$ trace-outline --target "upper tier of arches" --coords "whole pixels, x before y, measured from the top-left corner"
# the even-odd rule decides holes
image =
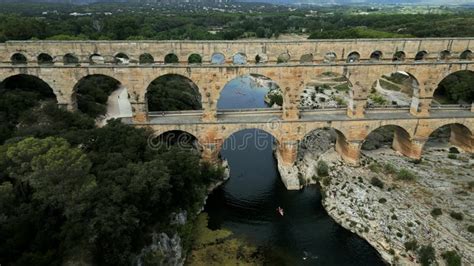
[[[461,62],[472,61],[474,57],[472,50],[466,49],[457,51],[447,50],[434,51],[420,50],[415,53],[409,53],[403,50],[397,50],[391,54],[377,50],[366,52],[355,50],[342,54],[335,51],[330,51],[315,53],[311,51],[305,51],[292,53],[291,51],[282,51],[279,55],[272,56],[262,52],[254,53],[239,51],[227,53],[223,51],[216,51],[208,56],[198,52],[191,52],[185,55],[180,55],[175,52],[171,52],[163,54],[154,54],[150,52],[143,52],[137,55],[132,55],[119,51],[111,55],[104,55],[96,51],[90,53],[85,55],[77,55],[71,51],[64,54],[53,54],[46,51],[41,51],[33,54],[22,52],[11,53],[8,63],[15,65],[37,64],[41,66],[54,65],[137,65],[160,64],[208,65],[232,65],[281,64],[356,64],[364,63],[371,64],[384,62],[389,63],[450,62],[458,61]]]

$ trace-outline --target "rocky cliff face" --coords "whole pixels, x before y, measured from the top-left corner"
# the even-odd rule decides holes
[[[471,154],[448,155],[449,147],[430,147],[424,155],[422,162],[415,163],[388,148],[383,148],[372,151],[365,151],[359,167],[345,165],[334,150],[330,149],[321,154],[304,155],[303,160],[298,161],[301,178],[313,181],[315,173],[314,169],[318,160],[324,160],[329,166],[329,176],[321,183],[325,196],[322,203],[330,215],[341,225],[364,238],[376,249],[386,261],[394,264],[407,265],[420,263],[419,250],[423,247],[433,246],[435,253],[434,259],[442,264],[442,254],[448,251],[452,251],[459,256],[465,265],[472,265],[474,261],[474,235],[473,231],[474,219],[473,214],[474,198],[473,194],[474,180],[474,160]]]

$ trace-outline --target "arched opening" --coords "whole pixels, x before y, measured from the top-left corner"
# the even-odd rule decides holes
[[[354,51],[354,52],[349,53],[349,54],[346,61],[348,63],[352,63],[359,62],[360,60],[360,55],[359,53]]]
[[[469,70],[463,70],[452,73],[444,78],[438,85],[437,89],[434,91],[433,96],[432,107],[440,107],[444,104],[458,104],[470,106],[474,101],[474,72]]]
[[[224,64],[225,62],[225,58],[224,54],[220,53],[214,53],[211,57],[211,64],[215,64],[217,65]]]
[[[332,128],[319,128],[311,131],[305,135],[298,145],[298,150],[297,161],[314,161],[323,160],[324,155],[329,153],[336,152],[340,153],[344,157],[343,153],[347,152],[347,140],[343,133],[336,129]],[[317,167],[312,167],[303,164],[302,167],[306,167],[306,169],[302,171],[307,175],[303,177],[308,183],[314,176],[319,177],[320,181],[324,177],[318,174],[318,170]]]
[[[104,75],[96,74],[83,77],[74,87],[73,100],[78,110],[86,114],[91,117],[105,120],[110,118],[131,117],[132,113],[131,105],[129,101],[129,96],[127,90],[123,87],[119,81],[111,77]]]
[[[406,55],[403,51],[398,51],[394,53],[392,61],[397,62],[401,62],[405,61]]]
[[[175,74],[168,74],[159,77],[151,82],[147,89],[146,98],[147,99],[148,111],[153,112],[188,110],[198,110],[202,109],[201,96],[199,89],[193,81],[186,77]]]
[[[171,54],[167,54],[164,59],[164,63],[167,64],[175,64],[179,63],[179,59],[177,55],[173,53],[169,53]]]
[[[384,75],[377,79],[372,86],[368,99],[367,106],[370,107],[392,105],[400,107],[406,107],[410,106],[413,96],[418,94],[419,88],[419,83],[415,77],[409,73],[402,71],[398,71],[388,75]]]
[[[303,64],[308,63],[312,63],[313,61],[313,54],[303,54],[300,58],[300,63]]]
[[[377,50],[373,52],[372,52],[370,56],[370,61],[378,61],[382,60],[382,56],[383,56],[382,52],[378,50]]]
[[[473,54],[471,50],[466,50],[461,53],[460,58],[461,60],[465,60],[469,61],[473,59]]]
[[[154,62],[154,58],[151,54],[147,53],[146,53],[139,55],[139,64],[153,64]]]
[[[14,65],[27,64],[27,60],[26,56],[21,53],[16,53],[11,56],[11,63]]]
[[[247,64],[247,58],[246,54],[240,52],[236,54],[233,57],[233,64],[238,65],[243,65]]]
[[[70,53],[63,55],[63,64],[66,65],[75,65],[79,64],[79,59],[74,55]]]
[[[278,143],[275,137],[263,129],[250,128],[234,132],[223,140],[222,146],[220,150],[219,156],[228,163],[230,171],[230,178],[225,185],[225,189],[229,189],[229,193],[235,189],[239,190],[239,194],[235,196],[243,200],[248,200],[252,201],[253,198],[261,196],[261,188],[271,189],[275,183],[280,184],[277,163],[273,154],[277,147]],[[255,184],[250,186],[246,184]]]
[[[264,53],[260,53],[255,56],[255,63],[258,64],[263,64],[268,62],[268,56]]]
[[[13,136],[14,132],[18,129],[17,125],[18,125],[23,114],[30,111],[35,107],[50,102],[57,103],[57,99],[53,90],[46,82],[35,76],[20,74],[5,78],[0,84],[0,146],[6,140]],[[29,116],[25,116],[26,120],[30,118]]]
[[[191,64],[201,64],[202,62],[202,57],[198,54],[191,54],[188,58],[188,63]]]
[[[168,150],[175,146],[179,147],[181,149],[187,149],[194,150],[200,152],[203,150],[198,140],[194,135],[182,130],[170,130],[172,131],[167,131],[160,134],[155,138],[150,141],[149,142],[153,149],[164,150]]]
[[[285,52],[285,53],[280,54],[277,59],[277,64],[289,63],[288,62],[290,61],[291,57],[289,53]]]
[[[438,59],[441,60],[449,60],[451,55],[451,52],[448,50],[444,50],[440,52],[439,55]]]
[[[423,152],[435,152],[440,150],[444,150],[449,151],[450,157],[448,154],[448,158],[453,159],[461,159],[460,151],[464,151],[468,153],[474,153],[474,141],[473,137],[472,132],[469,128],[462,124],[458,123],[453,123],[444,125],[434,130],[429,136],[423,147]],[[465,155],[465,159],[469,160],[469,155]]]
[[[228,82],[221,91],[219,99],[217,103],[217,109],[221,110],[228,109],[248,109],[271,108],[280,108],[283,104],[283,95],[278,84],[269,78],[258,74],[252,74],[248,75],[244,75],[236,78]]]
[[[405,155],[410,156],[411,142],[411,137],[409,133],[403,128],[397,125],[384,125],[373,130],[367,135],[361,147],[362,151],[371,151],[379,149],[393,149],[400,152]]]
[[[120,64],[125,65],[129,64],[130,60],[128,56],[124,53],[119,53],[114,56],[114,64]]]
[[[53,63],[53,57],[48,54],[44,53],[42,53],[38,55],[37,60],[39,65],[52,65]]]
[[[305,86],[300,96],[300,103],[299,108],[306,109],[340,108],[346,106],[350,99],[349,91],[352,89],[352,85],[346,77],[340,74],[332,72],[326,72],[315,77],[309,82]]]
[[[105,62],[105,61],[104,57],[99,54],[92,54],[89,58],[89,60],[90,64],[94,65],[95,64],[104,64]]]
[[[415,61],[421,61],[425,60],[428,54],[426,51],[419,51],[415,56]]]
[[[325,54],[324,58],[324,62],[327,63],[332,63],[336,61],[337,60],[337,56],[335,52],[329,52]]]

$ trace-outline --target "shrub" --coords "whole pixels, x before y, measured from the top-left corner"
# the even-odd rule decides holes
[[[447,266],[461,266],[461,258],[457,253],[457,252],[453,250],[454,251],[447,251],[441,254],[442,257],[445,261]]]
[[[433,208],[431,212],[431,214],[434,218],[435,217],[442,215],[442,210],[439,208]]]
[[[407,181],[411,181],[416,179],[416,175],[412,172],[406,169],[401,169],[397,174],[397,179]]]
[[[402,236],[404,235],[400,232],[397,232],[396,235],[400,238],[404,237]]]
[[[418,244],[416,240],[410,240],[412,241],[408,241],[404,243],[404,244],[406,251],[411,251],[409,250],[416,251],[418,247]]]
[[[388,174],[393,174],[397,173],[397,169],[392,164],[388,163],[387,162],[384,166],[384,172]]]
[[[449,159],[457,159],[457,155],[452,153],[449,153],[448,156]]]
[[[449,149],[449,153],[454,154],[459,154],[460,153],[458,149],[455,147],[450,147]]]
[[[317,171],[318,175],[322,177],[330,175],[329,174],[329,168],[326,162],[321,160],[320,162],[319,160],[317,167]]]
[[[450,214],[451,217],[457,220],[463,220],[463,214],[461,213],[456,212],[452,211]]]
[[[324,178],[322,182],[324,186],[329,186],[331,182],[329,181],[331,181],[329,177],[325,177],[327,178]]]
[[[474,225],[469,225],[471,226],[468,226],[467,230],[468,228],[468,232],[473,233],[474,233]]]
[[[423,266],[428,266],[435,262],[435,251],[431,244],[426,246],[421,246],[419,250],[418,251],[418,258],[420,262]]]
[[[375,177],[372,177],[371,181],[369,182],[373,185],[382,189],[383,189],[384,185],[383,180],[382,182],[379,178]]]
[[[382,167],[379,163],[375,162],[371,164],[370,163],[369,168],[370,170],[375,173],[379,173],[382,169],[381,169]]]
[[[398,219],[396,215],[394,213],[391,217],[392,220],[397,220]]]
[[[378,201],[378,202],[383,204],[387,202],[388,201],[384,198],[380,198]]]

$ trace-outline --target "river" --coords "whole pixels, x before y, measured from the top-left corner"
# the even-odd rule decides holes
[[[258,138],[253,134],[254,130],[245,130],[234,134],[232,138],[226,141],[221,155],[228,160],[231,171],[231,177],[225,184],[213,192],[208,199],[205,209],[209,216],[209,228],[214,229],[226,228],[232,231],[236,237],[244,238],[253,244],[263,248],[267,258],[272,265],[384,265],[377,253],[366,241],[340,226],[328,216],[321,203],[321,194],[317,186],[308,187],[300,191],[287,191],[280,179],[271,145],[262,146],[262,141],[272,144],[273,138],[267,134],[259,134]],[[278,205],[285,209],[285,216],[280,216],[276,211]],[[245,142],[250,145],[241,146]]]

